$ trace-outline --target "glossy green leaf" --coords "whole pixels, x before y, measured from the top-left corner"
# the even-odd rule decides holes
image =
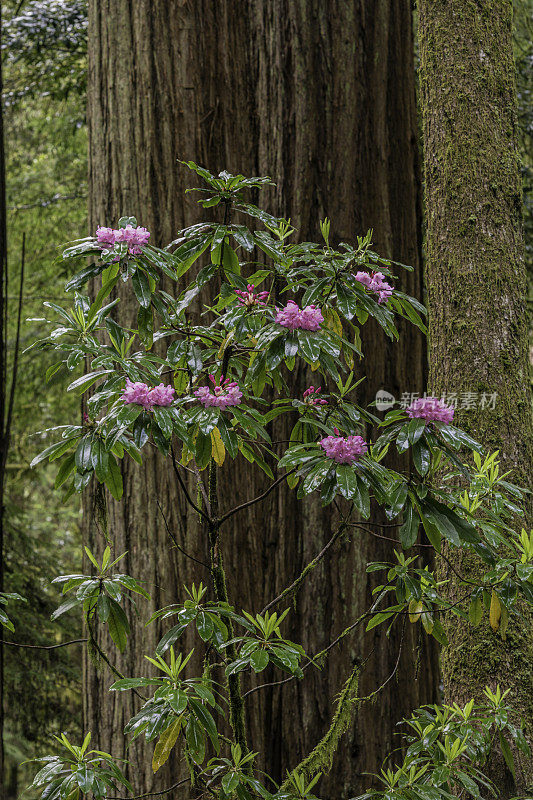
[[[121,499],[123,492],[123,482],[121,470],[116,460],[112,454],[109,454],[108,465],[108,470],[105,476],[105,483],[113,497],[117,500]]]
[[[186,729],[186,739],[191,757],[196,764],[201,764],[205,757],[205,740],[202,731],[202,729],[195,717],[191,716],[188,721]]]
[[[267,651],[263,649],[254,650],[250,657],[250,662],[253,669],[256,673],[263,671],[267,666],[269,662],[269,656]]]
[[[417,513],[410,503],[405,509],[404,514],[404,521],[399,530],[400,543],[404,549],[408,549],[416,543],[420,521]]]
[[[121,652],[125,650],[127,642],[127,637],[130,631],[129,623],[123,610],[119,604],[114,600],[109,597],[109,615],[107,623],[110,635],[113,641]]]
[[[143,308],[147,308],[150,306],[151,298],[151,292],[148,278],[145,272],[139,268],[138,268],[132,276],[132,287],[139,303]]]

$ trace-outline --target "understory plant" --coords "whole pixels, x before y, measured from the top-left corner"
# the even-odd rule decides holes
[[[320,792],[320,775],[329,768],[341,735],[357,713],[359,664],[347,678],[325,739],[279,784],[256,768],[256,754],[246,732],[241,674],[260,675],[270,664],[285,678],[304,681],[307,670],[320,668],[331,647],[313,655],[285,637],[286,602],[322,557],[319,553],[297,580],[260,612],[237,608],[228,595],[223,557],[225,531],[243,512],[285,483],[301,498],[314,494],[324,506],[334,502],[339,516],[333,539],[353,525],[360,527],[381,507],[399,530],[393,563],[369,563],[366,569],[383,573],[369,609],[340,634],[339,641],[357,628],[414,624],[445,645],[443,614],[454,614],[476,626],[486,614],[496,635],[505,635],[508,625],[519,624],[520,603],[533,603],[533,532],[516,531],[516,520],[523,516],[524,492],[500,472],[497,453],[484,453],[481,445],[453,424],[454,409],[438,398],[420,397],[407,408],[394,408],[382,417],[357,402],[362,360],[360,329],[372,318],[392,340],[398,339],[397,320],[402,317],[425,333],[423,305],[400,290],[404,267],[373,252],[370,233],[354,242],[331,244],[328,219],[321,222],[322,241],[297,243],[289,221],[272,216],[249,202],[249,192],[270,184],[270,179],[211,173],[189,161],[186,165],[202,179],[199,204],[220,221],[202,221],[183,230],[164,250],[150,243],[150,233],[129,216],[67,247],[62,258],[72,261],[89,258],[90,263],[66,283],[74,299],[63,307],[49,302],[51,332],[34,345],[58,353],[47,379],[66,364],[67,370],[87,369],[68,388],[85,396],[83,422],[58,426],[56,440],[33,461],[57,461],[56,487],[66,497],[93,484],[120,502],[123,492],[122,460],[141,462],[147,447],[157,449],[198,519],[209,556],[210,582],[187,587],[176,603],[146,614],[147,624],[163,624],[164,632],[155,652],[146,655],[153,668],[149,675],[121,675],[97,642],[96,625],[106,626],[118,650],[128,647],[129,623],[125,609],[135,596],[139,614],[151,598],[135,577],[120,573],[120,553],[113,553],[112,529],[101,560],[87,550],[93,573],[57,577],[66,597],[56,616],[77,605],[84,616],[91,648],[117,676],[110,691],[139,693],[142,703],[123,731],[129,742],[141,735],[154,744],[152,768],[157,772],[177,747],[186,765],[181,783],[190,783],[196,796],[307,800]],[[496,741],[513,771],[513,748],[529,749],[504,692],[493,687],[482,704],[423,707],[404,723],[403,748],[389,758],[364,798],[438,800],[442,798],[490,796],[492,788],[482,769]],[[33,784],[47,800],[90,794],[100,799],[124,786],[135,794],[110,754],[88,750],[89,734],[80,748],[62,738],[65,754],[47,757]],[[458,598],[452,605],[433,569],[433,551],[444,558],[456,548],[473,552],[485,565],[477,582],[457,574]],[[267,491],[236,508],[220,491],[221,477],[237,458],[268,477]],[[139,302],[135,328],[122,325],[114,317],[123,283]],[[294,421],[290,440],[282,448],[270,438],[270,423],[284,414]],[[181,643],[185,630],[195,631],[203,664],[199,674]],[[308,369],[310,386],[294,397],[292,375],[298,362]],[[386,466],[390,447],[404,455],[403,471]],[[91,297],[84,287],[98,285]]]

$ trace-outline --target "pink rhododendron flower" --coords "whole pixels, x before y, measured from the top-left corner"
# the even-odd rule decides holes
[[[149,399],[151,404],[155,406],[170,406],[173,402],[175,390],[172,386],[161,384],[149,390]]]
[[[106,227],[98,227],[96,233],[97,243],[107,248],[113,247],[115,243],[115,235],[116,231],[114,229]]]
[[[126,387],[123,394],[123,399],[125,404],[138,404],[148,409],[151,405],[149,395],[150,387],[146,384],[142,382],[133,382],[126,378]]]
[[[362,436],[352,436],[344,437],[340,436],[338,429],[334,429],[335,436],[329,436],[322,439],[319,443],[328,457],[341,464],[352,464],[368,451],[367,445]]]
[[[155,406],[167,406],[171,405],[175,391],[173,387],[160,384],[153,388],[142,382],[133,382],[126,378],[126,387],[123,394],[123,399],[125,404],[137,404],[142,406],[148,410]]]
[[[269,295],[269,292],[265,291],[257,293],[255,291],[255,286],[252,284],[247,284],[247,291],[235,290],[235,292],[238,297],[238,302],[242,305],[250,308],[256,306],[264,306]]]
[[[383,273],[377,272],[372,274],[362,271],[358,271],[355,276],[355,279],[362,283],[366,288],[378,294],[378,304],[386,303],[393,293],[393,287],[385,281]]]
[[[314,386],[310,386],[303,394],[304,402],[310,405],[327,405],[327,400],[323,399],[318,396],[321,391],[320,387],[315,388]]]
[[[150,233],[145,227],[135,227],[128,225],[124,228],[115,229],[104,227],[98,227],[96,233],[97,242],[104,248],[107,249],[114,247],[117,243],[127,242],[128,246],[128,253],[134,255],[138,255],[142,252],[142,248],[148,241],[150,237]]]
[[[310,305],[301,310],[293,300],[289,300],[284,309],[277,309],[277,313],[275,322],[282,326],[292,330],[301,329],[312,331],[318,331],[324,319],[321,310],[314,305]]]
[[[223,409],[233,406],[240,405],[242,397],[242,392],[236,382],[231,382],[230,379],[223,380],[221,375],[220,384],[217,384],[213,375],[208,376],[213,386],[213,391],[210,391],[209,387],[202,387],[193,392],[204,407],[217,407]]]
[[[300,327],[299,320],[300,322],[300,308],[294,301],[290,300],[284,309],[277,309],[277,314],[275,320],[275,322],[285,327],[292,329],[296,329]]]
[[[360,271],[355,274],[355,279],[362,283],[365,287],[369,289],[371,288],[372,278],[373,277],[369,272]]]
[[[324,320],[321,310],[314,305],[304,307],[300,314],[300,328],[311,331],[318,331],[321,324]]]
[[[118,243],[126,242],[128,245],[128,251],[130,254],[137,255],[142,252],[142,247],[147,243],[151,233],[144,227],[134,227],[128,224],[125,228],[121,228],[115,231],[115,242]]]
[[[426,422],[439,421],[449,425],[452,422],[455,410],[453,406],[448,406],[440,400],[434,397],[427,397],[415,399],[406,410],[407,415],[412,418],[420,418],[426,420]]]

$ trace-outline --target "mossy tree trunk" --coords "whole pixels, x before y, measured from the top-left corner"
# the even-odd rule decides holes
[[[271,212],[290,216],[302,239],[317,235],[319,218],[330,215],[336,241],[349,240],[373,226],[379,251],[415,266],[415,271],[402,276],[401,289],[421,295],[419,182],[410,3],[406,0],[367,0],[338,4],[325,0],[273,0],[267,3],[239,0],[112,0],[89,0],[90,225],[113,224],[122,213],[133,214],[152,231],[156,245],[173,239],[178,228],[199,219],[194,197],[183,194],[191,176],[175,160],[192,159],[214,170],[271,175],[279,186],[260,199]],[[308,671],[305,680],[253,693],[246,704],[250,746],[261,753],[260,766],[281,781],[328,730],[336,696],[358,660],[370,656],[360,680],[360,694],[367,695],[392,674],[403,637],[401,669],[380,695],[380,714],[370,704],[362,705],[355,724],[343,738],[332,772],[321,784],[322,797],[351,797],[370,782],[362,773],[378,771],[384,754],[394,746],[395,724],[415,706],[434,699],[437,676],[434,653],[423,644],[419,671],[415,669],[418,642],[414,625],[401,638],[400,631],[387,639],[381,628],[348,638],[320,673]],[[183,584],[210,580],[207,574],[172,548],[156,498],[181,546],[198,559],[209,560],[195,513],[186,505],[169,466],[148,451],[142,467],[124,463],[125,494],[122,503],[109,502],[109,531],[118,552],[129,551],[123,568],[148,585],[156,608],[183,598]],[[335,518],[312,502],[301,503],[284,487],[234,520],[221,537],[230,598],[239,607],[257,611],[289,584],[331,537]],[[390,558],[390,542],[357,533],[341,543],[315,571],[297,598],[290,637],[317,653],[370,605],[374,577],[365,575],[366,562]],[[154,791],[175,782],[179,768],[175,759],[153,777],[150,766],[152,748],[139,739],[126,751],[122,728],[136,707],[135,699],[106,693],[113,677],[87,663],[85,670],[85,721],[99,747],[129,759],[136,793]],[[365,333],[367,359],[358,369],[368,375],[366,401],[372,400],[377,389],[423,391],[424,355],[422,339],[406,327],[402,343],[393,348],[375,327]],[[132,634],[126,653],[115,660],[127,676],[147,672],[143,654],[153,652],[159,632],[131,616]],[[245,465],[236,465],[229,479],[221,478],[220,501],[229,507],[260,493],[266,485]],[[103,544],[94,523],[95,492],[85,498],[85,538],[98,550]],[[134,301],[125,294],[116,312],[120,323],[134,324]],[[303,391],[310,376],[297,372],[293,392]],[[271,432],[275,440],[287,440],[287,429],[280,425]]]
[[[427,216],[427,285],[430,314],[429,387],[433,394],[456,393],[459,399],[458,422],[491,451],[499,450],[504,469],[512,469],[514,481],[530,488],[532,484],[533,436],[529,390],[527,345],[526,284],[521,226],[521,189],[517,142],[517,115],[512,42],[512,1],[506,0],[419,0],[420,73],[425,155],[425,193]],[[511,621],[505,641],[484,622],[475,628],[459,622],[455,616],[448,621],[449,647],[444,650],[442,662],[446,700],[463,703],[473,696],[479,698],[485,685],[510,687],[513,702],[531,729],[533,718],[533,630],[531,614]],[[501,758],[496,753],[489,768],[503,799],[522,791],[533,775],[532,763],[522,765],[514,781]],[[482,569],[475,560],[449,551],[455,567],[466,574]],[[477,405],[473,410],[460,410],[466,392]],[[455,596],[453,573],[445,574],[450,580],[450,594]]]

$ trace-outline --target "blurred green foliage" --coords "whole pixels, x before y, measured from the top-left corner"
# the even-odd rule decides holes
[[[5,2],[3,4],[4,115],[6,143],[9,265],[10,339],[13,343],[22,238],[26,237],[25,279],[23,309],[23,322],[21,347],[22,351],[42,333],[42,325],[34,319],[43,317],[43,300],[63,301],[63,285],[67,275],[57,257],[62,243],[83,234],[86,228],[86,202],[87,140],[85,114],[86,36],[86,6],[85,2]],[[63,390],[72,377],[58,372],[47,385],[43,377],[50,360],[48,354],[31,352],[20,356],[13,431],[8,461],[6,561],[5,586],[30,600],[9,605],[16,632],[4,638],[21,643],[46,646],[82,637],[81,622],[77,614],[69,614],[53,624],[49,618],[59,601],[59,591],[49,582],[59,573],[79,570],[81,557],[79,497],[72,498],[66,506],[59,507],[53,492],[53,471],[30,470],[29,463],[49,437],[45,430],[63,420],[76,421],[80,415],[79,401]],[[18,797],[29,780],[29,771],[19,762],[49,750],[52,735],[64,731],[78,737],[81,723],[81,644],[51,650],[5,647],[6,747],[6,783],[9,798]]]

